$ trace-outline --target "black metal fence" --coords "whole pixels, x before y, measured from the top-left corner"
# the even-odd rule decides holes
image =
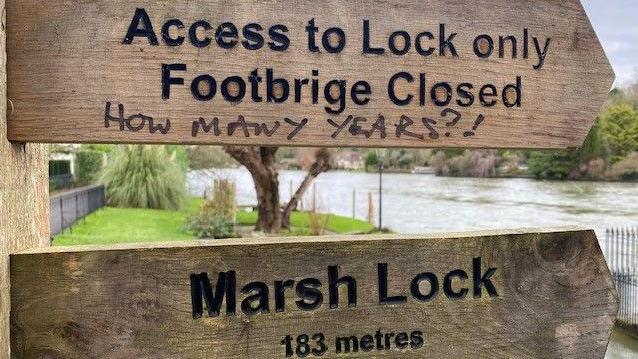
[[[620,324],[633,327],[638,329],[638,275],[637,271],[638,263],[638,228],[606,229],[605,241],[601,243],[619,296],[619,310],[617,318]]]
[[[106,205],[106,191],[104,185],[96,185],[76,189],[50,198],[50,223],[51,237],[61,233],[81,219]]]

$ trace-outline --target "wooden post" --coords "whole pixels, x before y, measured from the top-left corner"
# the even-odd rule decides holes
[[[45,145],[40,145],[13,143],[8,142],[6,138],[7,124],[7,105],[11,100],[7,101],[6,70],[6,46],[5,21],[3,16],[3,25],[0,29],[0,358],[9,358],[10,354],[9,323],[10,303],[9,262],[9,254],[18,251],[30,248],[44,246],[49,244],[49,211],[48,198],[47,151]],[[0,4],[3,10],[6,1],[0,0]]]
[[[315,213],[317,212],[317,188],[316,184],[317,183],[313,184],[313,197],[312,208],[312,212]]]
[[[353,189],[352,202],[352,218],[353,220],[356,219],[356,189]]]

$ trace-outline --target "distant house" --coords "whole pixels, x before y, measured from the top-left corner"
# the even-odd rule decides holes
[[[340,152],[336,155],[335,160],[336,169],[354,170],[358,170],[363,169],[364,165],[363,158],[361,153],[353,151],[343,151],[345,152]]]
[[[71,187],[75,174],[75,152],[80,145],[71,145],[59,144],[50,147],[49,156],[49,182],[52,187],[58,189]]]

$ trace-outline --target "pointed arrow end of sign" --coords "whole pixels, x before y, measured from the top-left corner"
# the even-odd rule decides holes
[[[576,0],[579,10],[582,14],[581,21],[577,21],[574,30],[572,46],[575,48],[576,58],[574,59],[578,67],[579,75],[579,79],[571,85],[575,87],[575,91],[587,96],[589,104],[582,109],[579,116],[586,116],[586,126],[577,126],[573,128],[576,133],[578,147],[582,146],[604,104],[607,100],[610,92],[613,88],[616,79],[616,75],[610,61],[598,36],[581,2]]]

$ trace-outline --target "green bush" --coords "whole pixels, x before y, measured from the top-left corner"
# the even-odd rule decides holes
[[[103,152],[93,151],[80,151],[75,154],[75,181],[76,185],[86,185],[94,183],[98,178],[104,162],[104,156]]]
[[[627,104],[619,104],[608,108],[603,111],[600,116],[601,135],[611,150],[612,162],[618,161],[633,151],[638,151],[638,112],[631,106]]]
[[[235,233],[234,226],[237,208],[236,203],[236,189],[234,183],[228,180],[219,179],[215,180],[211,198],[205,201],[202,205],[200,211],[196,214],[188,218],[185,227],[186,230],[191,232],[199,238],[213,238],[218,239],[235,237]]]
[[[377,151],[371,151],[366,154],[366,155],[364,159],[364,164],[367,171],[370,167],[377,166],[378,166],[379,162],[379,158],[377,153],[375,152]]]
[[[188,218],[185,228],[186,230],[191,232],[196,236],[201,239],[211,238],[216,239],[232,238],[236,237],[234,228],[234,224],[226,221],[222,218],[218,216],[211,216],[206,213],[202,212]]]
[[[634,181],[638,180],[638,153],[634,152],[622,160],[614,164],[611,168],[609,172],[609,177],[612,179],[628,181]]]
[[[107,188],[107,198],[110,205],[118,207],[141,208],[176,210],[181,208],[184,203],[186,196],[185,174],[175,160],[169,156],[165,146],[137,145],[126,145],[117,147],[109,158],[100,178]]]
[[[571,173],[578,165],[578,163],[573,152],[559,151],[535,152],[530,153],[528,161],[529,171],[538,179],[550,179],[557,180],[568,179]]]

